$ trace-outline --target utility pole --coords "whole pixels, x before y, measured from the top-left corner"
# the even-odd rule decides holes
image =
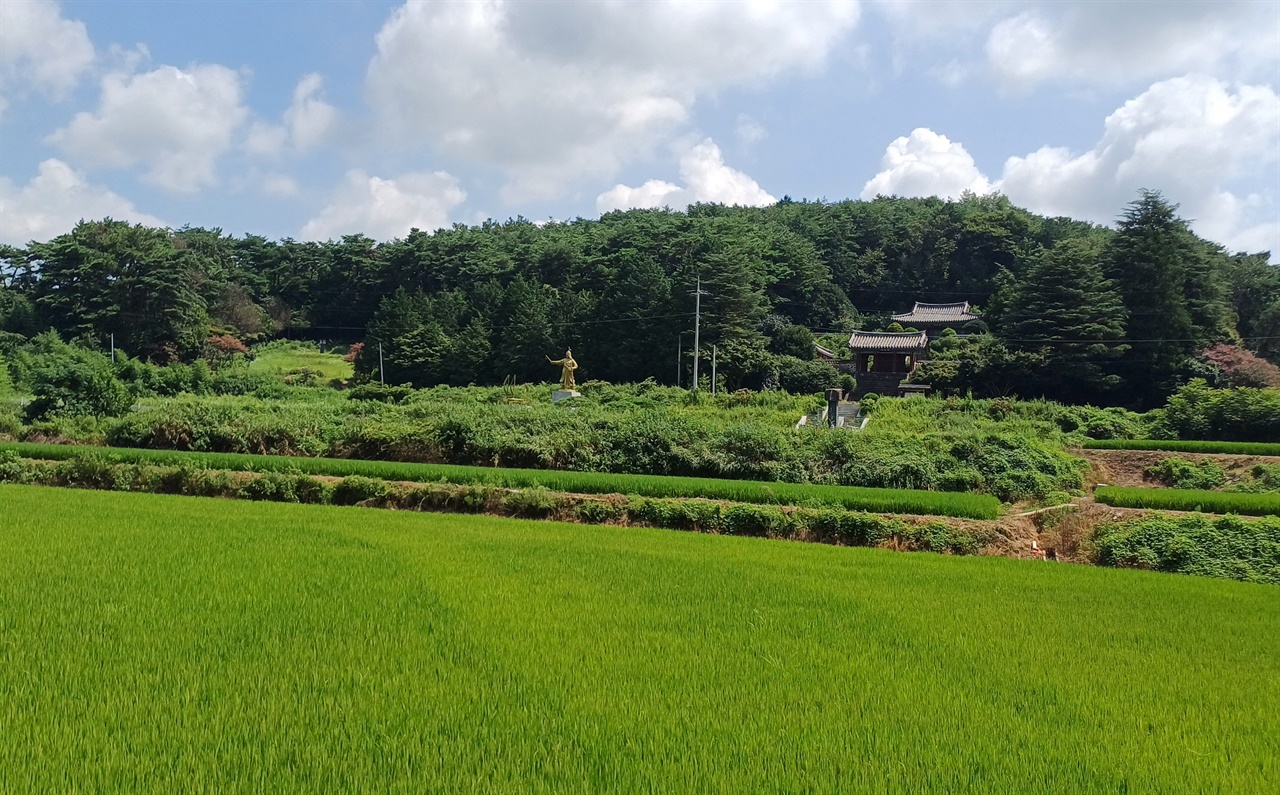
[[[716,392],[716,366],[717,346],[713,345],[712,369],[711,374],[711,387],[712,395],[715,396]]]
[[[682,346],[682,332],[678,337],[677,366],[677,372],[676,385],[679,389],[681,381],[681,368]]]
[[[385,375],[383,361],[383,347],[382,342],[379,342],[379,361],[380,383],[385,384]]]
[[[115,355],[114,336],[114,332],[110,332],[110,340],[111,360],[114,365],[116,359]]]
[[[695,336],[694,342],[695,346],[693,364],[693,381],[691,389],[695,391],[699,388],[698,377],[700,346],[700,300],[703,293],[700,286],[700,274],[697,278],[695,293],[695,328],[694,332]]]

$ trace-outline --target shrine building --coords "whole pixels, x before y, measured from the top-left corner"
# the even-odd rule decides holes
[[[891,319],[906,327],[918,328],[926,331],[930,339],[937,338],[943,329],[950,328],[958,331],[965,324],[981,317],[972,311],[968,301],[945,304],[931,304],[916,302],[910,312],[893,315]]]

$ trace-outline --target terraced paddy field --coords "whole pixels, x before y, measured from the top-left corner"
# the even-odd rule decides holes
[[[1271,792],[1280,774],[1280,593],[1275,587],[1132,571],[783,543],[638,529],[0,485],[0,791],[883,792]]]

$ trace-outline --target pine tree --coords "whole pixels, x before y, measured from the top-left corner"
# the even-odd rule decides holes
[[[1100,252],[1090,241],[1077,239],[1062,242],[1039,256],[1015,289],[1002,328],[1002,335],[1013,350],[1042,350],[1045,361],[1037,376],[1045,395],[1070,401],[1089,400],[1098,391],[1115,388],[1120,382],[1119,377],[1104,370],[1106,362],[1123,354],[1129,347],[1121,343],[1125,330],[1125,310],[1114,282],[1106,278],[1098,261]]]
[[[1124,212],[1106,253],[1107,275],[1116,281],[1128,316],[1128,338],[1133,346],[1128,392],[1137,403],[1153,403],[1175,387],[1178,374],[1195,353],[1220,335],[1225,311],[1220,276],[1215,272],[1214,253],[1188,229],[1187,223],[1175,215],[1177,207],[1166,201],[1158,191],[1143,190]]]

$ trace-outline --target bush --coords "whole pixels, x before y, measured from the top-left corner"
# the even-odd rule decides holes
[[[1280,585],[1280,519],[1273,517],[1250,521],[1230,516],[1215,519],[1203,516],[1170,517],[1163,516],[1102,525],[1098,530],[1094,539],[1100,565],[1147,569]]]
[[[109,358],[99,353],[63,344],[54,337],[46,342],[45,351],[37,356],[31,375],[31,388],[35,398],[27,407],[26,416],[28,421],[57,416],[76,416],[115,417],[127,413],[134,400],[122,382],[114,376]]]
[[[1221,467],[1212,461],[1206,460],[1196,464],[1181,458],[1169,457],[1146,469],[1145,474],[1172,488],[1179,489],[1194,489],[1205,490],[1217,488],[1226,482],[1226,473]]]
[[[1157,435],[1166,435],[1181,439],[1215,439],[1246,442],[1280,442],[1280,389],[1239,387],[1219,390],[1211,389],[1203,379],[1195,379],[1171,396],[1165,409]]]
[[[365,501],[379,499],[387,495],[390,489],[387,481],[361,476],[351,476],[342,479],[333,489],[331,497],[332,504],[341,505],[355,505]]]
[[[19,484],[30,482],[31,474],[24,460],[15,452],[11,450],[0,450],[0,483],[15,483]]]
[[[353,400],[376,401],[387,403],[402,403],[413,396],[415,390],[407,386],[392,386],[374,383],[370,383],[354,387],[347,394],[348,399]]]
[[[276,472],[268,472],[251,480],[239,489],[238,495],[244,499],[264,501],[289,502],[298,502],[297,485],[298,478],[293,475]]]
[[[783,390],[793,394],[811,394],[838,387],[840,383],[840,373],[831,366],[821,361],[807,360],[785,355],[777,357],[777,363],[779,384]]]

